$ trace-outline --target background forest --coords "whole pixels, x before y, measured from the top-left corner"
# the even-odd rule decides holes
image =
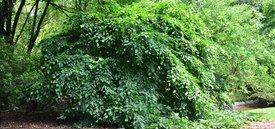
[[[271,104],[275,102],[275,0],[0,0],[0,110],[19,110],[24,105],[30,105],[29,111],[35,110],[56,112],[60,115],[58,119],[76,118],[80,121],[75,124],[76,127],[98,127],[102,126],[132,128],[237,128],[249,120],[244,114],[232,111],[232,102],[238,100],[261,99]]]

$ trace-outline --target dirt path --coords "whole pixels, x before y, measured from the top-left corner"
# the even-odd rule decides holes
[[[27,114],[20,112],[1,112],[0,110],[0,129],[68,129],[72,127],[72,123],[75,123],[71,120],[67,121],[69,120],[64,121],[55,119],[57,116],[53,114],[47,113],[31,113]],[[252,122],[242,127],[241,129],[275,129],[275,120],[272,120],[268,121]],[[101,128],[99,129],[103,129],[105,128]]]
[[[0,129],[67,129],[71,128],[73,122],[69,121],[56,120],[56,115],[48,113],[28,113],[28,114],[21,112],[1,112],[0,110]]]
[[[241,129],[275,129],[275,120],[271,120],[267,121],[261,121],[251,122],[248,124],[242,127]]]
[[[73,127],[73,123],[77,122],[77,120],[69,119],[71,120],[58,120],[57,117],[58,116],[57,114],[38,112],[27,113],[21,112],[4,112],[0,110],[0,129],[70,129]],[[112,128],[103,127],[99,128],[80,128],[83,129],[115,129],[117,128]]]

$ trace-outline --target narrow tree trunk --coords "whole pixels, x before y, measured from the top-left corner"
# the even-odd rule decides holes
[[[25,0],[21,0],[20,6],[19,7],[16,13],[13,24],[12,28],[11,39],[13,41],[15,34],[17,26],[20,16],[22,10],[24,6],[26,1]]]
[[[88,0],[85,0],[84,3],[84,10],[86,11],[88,7]]]
[[[35,44],[35,42],[39,34],[41,27],[42,24],[47,12],[48,8],[50,4],[51,0],[47,0],[47,2],[44,10],[38,24],[34,35],[32,36],[34,37],[31,37],[28,47],[28,52],[31,52]]]
[[[4,1],[0,2],[0,36],[3,36],[5,33],[4,24],[5,26],[5,21],[4,8]]]
[[[79,10],[82,10],[82,1],[81,0],[77,0],[79,1],[78,5],[79,3]]]
[[[12,43],[11,34],[11,30],[12,18],[13,4],[12,0],[8,0],[6,3],[6,10],[4,10],[6,16],[5,23],[6,21],[6,25],[5,28],[6,26],[5,38],[7,42],[7,43],[14,44]]]
[[[38,9],[39,4],[39,0],[36,0],[35,3],[35,10],[34,14],[33,23],[30,36],[32,38],[30,38],[31,40],[34,35],[36,26],[37,16],[38,11],[39,7]]]
[[[30,15],[31,15],[31,13],[33,10],[36,4],[33,4],[33,5],[28,14],[21,29],[15,41],[17,43],[20,37],[21,36],[26,25]]]
[[[12,4],[13,4],[11,0],[8,0],[7,3],[7,7],[6,5],[7,9],[6,11],[5,9],[6,13],[6,17],[7,15],[6,20],[6,36],[10,36],[11,32],[11,27],[12,13],[12,7],[13,9]]]
[[[78,10],[78,2],[79,1],[75,0],[75,9]]]

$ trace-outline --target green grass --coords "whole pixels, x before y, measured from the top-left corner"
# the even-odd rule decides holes
[[[275,120],[275,107],[271,107],[269,108],[265,108],[250,110],[245,111],[247,114],[259,120]]]

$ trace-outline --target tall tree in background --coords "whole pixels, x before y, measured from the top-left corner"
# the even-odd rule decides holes
[[[89,6],[91,4],[96,4],[99,6],[103,6],[105,2],[104,0],[70,0],[64,1],[42,0],[37,0],[33,1],[27,0],[0,0],[0,36],[4,38],[7,43],[14,45],[18,42],[24,31],[26,31],[26,26],[30,26],[30,33],[28,36],[27,52],[31,52],[35,45],[35,43],[43,26],[43,22],[45,21],[47,12],[49,12],[49,7],[52,6],[52,8],[64,13],[66,12],[73,13],[86,11],[91,10]],[[29,12],[24,13],[23,9],[25,9]],[[25,3],[30,3],[30,6]],[[26,16],[20,16],[23,14]],[[55,15],[54,13],[50,15]]]
[[[20,3],[19,8],[15,12],[15,16],[16,17],[12,18],[14,11],[14,7],[17,1],[18,0],[1,0],[0,5],[0,36],[4,36],[7,43],[14,44],[13,39],[15,35],[15,33],[19,19],[21,13],[24,6],[26,2],[25,0],[21,0]]]
[[[33,21],[31,33],[29,40],[28,47],[28,52],[31,52],[38,36],[43,22],[44,20],[50,4],[51,0],[42,1],[47,3],[40,9],[39,6],[42,2],[41,0],[36,0],[33,4],[32,8],[29,11],[26,18],[22,20],[24,21],[24,22],[21,28],[18,25],[20,21],[20,15],[22,14],[22,10],[25,6],[26,2],[26,0],[1,0],[0,3],[0,36],[3,36],[6,42],[12,45],[15,45],[18,41],[18,39],[21,35],[31,15],[33,14]],[[19,3],[19,7],[16,10],[15,6]],[[19,33],[16,38],[16,32],[18,29]],[[42,14],[37,13],[41,10],[42,10]],[[38,15],[42,15],[39,18]]]
[[[48,8],[50,4],[51,0],[47,0],[47,1],[41,16],[40,19],[37,19],[37,16],[38,8],[40,0],[36,0],[35,7],[35,11],[33,24],[31,34],[30,40],[28,46],[28,52],[31,52],[35,44],[35,42],[39,34],[41,27],[43,21],[46,15]],[[39,20],[37,24],[36,23],[37,20]]]

